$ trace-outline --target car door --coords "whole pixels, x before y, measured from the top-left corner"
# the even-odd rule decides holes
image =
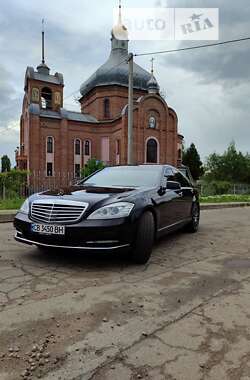
[[[186,219],[191,216],[191,210],[194,192],[193,188],[190,183],[187,179],[180,171],[176,170],[174,170],[174,180],[179,183],[180,183],[181,187],[181,190],[177,193],[179,193],[179,212],[178,212],[180,221],[181,220]]]
[[[179,205],[180,201],[179,199],[180,197],[177,191],[166,189],[167,180],[173,180],[174,173],[171,168],[165,168],[162,179],[162,184],[163,190],[158,193],[156,204],[157,204],[159,219],[158,227],[159,231],[163,231],[177,222],[179,218],[178,213]]]

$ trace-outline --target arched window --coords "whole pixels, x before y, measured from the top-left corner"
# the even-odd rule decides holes
[[[178,160],[181,160],[182,158],[182,149],[178,149]]]
[[[52,136],[48,136],[46,140],[46,172],[48,177],[52,177],[54,174],[54,139]]]
[[[50,154],[54,153],[54,142],[53,137],[49,136],[48,138],[47,136],[47,153],[51,153]]]
[[[156,140],[157,139],[151,138],[149,139],[148,140],[146,146],[146,162],[149,163],[158,163],[158,144]]]
[[[52,90],[50,88],[46,87],[44,87],[41,92],[41,107],[44,109],[52,109]]]
[[[120,140],[116,140],[116,164],[119,165],[120,163],[120,148],[121,148],[120,144]]]
[[[110,118],[110,100],[107,98],[105,98],[104,101],[104,118]]]
[[[75,142],[75,155],[81,155],[81,141],[78,139],[76,139]]]
[[[91,154],[91,144],[89,140],[86,140],[84,144],[84,155],[86,156],[90,156]]]

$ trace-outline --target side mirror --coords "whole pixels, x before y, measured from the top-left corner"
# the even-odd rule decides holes
[[[181,190],[181,186],[180,183],[173,181],[167,181],[167,186],[165,187],[169,190]]]

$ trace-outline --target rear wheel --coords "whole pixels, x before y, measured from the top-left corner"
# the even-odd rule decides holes
[[[200,217],[200,208],[198,202],[194,202],[192,206],[191,216],[192,218],[191,222],[187,225],[187,228],[186,228],[188,232],[193,233],[197,232],[199,227]]]
[[[139,264],[145,264],[149,259],[151,255],[154,242],[155,234],[155,224],[153,215],[150,211],[146,211],[142,216],[139,222],[139,225],[135,245],[132,254],[133,261]]]

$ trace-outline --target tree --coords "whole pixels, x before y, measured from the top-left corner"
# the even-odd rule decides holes
[[[199,179],[203,174],[204,172],[203,165],[198,152],[194,143],[191,143],[190,147],[183,151],[183,160],[182,158],[183,165],[188,166],[194,179],[195,180]]]
[[[240,183],[238,182],[246,183],[250,183],[250,157],[248,154],[244,156],[240,150],[238,153],[234,142],[231,142],[228,147],[226,151],[221,155],[214,153],[210,155],[207,159],[206,166],[206,177],[211,178],[209,179],[228,181],[232,183]]]
[[[100,170],[104,168],[105,166],[103,162],[95,159],[96,158],[93,158],[89,160],[84,168],[82,169],[81,174],[83,178],[85,178],[92,174],[98,170]]]
[[[1,157],[1,169],[2,173],[6,172],[10,172],[11,168],[11,162],[8,156],[6,155],[5,155]]]

